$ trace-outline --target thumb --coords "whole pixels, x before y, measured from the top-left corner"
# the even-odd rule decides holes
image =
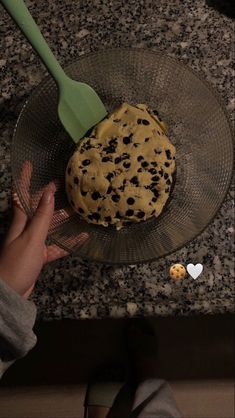
[[[47,186],[43,193],[36,211],[26,230],[26,233],[35,238],[39,241],[44,243],[46,239],[51,220],[54,212],[54,199],[55,187],[52,183]]]

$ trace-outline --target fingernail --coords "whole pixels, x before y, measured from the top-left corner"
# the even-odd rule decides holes
[[[54,194],[57,188],[55,183],[54,182],[50,182],[48,186],[49,189],[50,187],[50,189]]]
[[[50,189],[49,189],[45,191],[42,197],[42,199],[43,203],[48,204],[50,204],[52,200],[54,194],[53,193]]]

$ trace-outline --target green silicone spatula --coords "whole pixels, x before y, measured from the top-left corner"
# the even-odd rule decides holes
[[[53,54],[42,35],[39,29],[28,10],[23,0],[1,0],[1,2],[10,15],[24,34],[40,57],[57,84],[59,91],[58,115],[65,129],[76,144],[84,136],[87,131],[99,122],[106,116],[107,112],[101,100],[94,90],[88,85],[84,83],[75,81],[68,77],[65,73]]]

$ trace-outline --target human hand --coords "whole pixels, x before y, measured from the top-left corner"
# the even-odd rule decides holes
[[[67,252],[55,245],[46,246],[45,242],[54,211],[54,195],[56,188],[55,183],[51,183],[44,188],[40,201],[32,219],[29,221],[22,208],[16,193],[13,194],[13,202],[14,214],[12,223],[9,230],[0,255],[0,278],[24,298],[27,298],[31,293],[42,268],[44,264],[69,254]],[[23,165],[22,176],[28,179],[28,189],[29,189],[32,167],[31,163],[27,162]],[[87,238],[81,234],[80,241],[81,243]]]

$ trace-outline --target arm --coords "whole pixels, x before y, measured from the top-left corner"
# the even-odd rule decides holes
[[[0,259],[0,379],[8,367],[17,359],[25,356],[30,349],[36,344],[36,337],[33,331],[36,315],[36,306],[31,302],[27,300],[32,291],[43,265],[50,261],[57,259],[67,254],[62,250],[55,246],[46,246],[45,242],[54,210],[54,202],[55,184],[50,184],[45,189],[43,193],[36,212],[32,219],[29,221],[21,206],[17,195],[13,193],[13,200],[14,216],[6,238],[1,250]],[[31,166],[26,165],[24,169],[31,170]]]
[[[25,356],[29,350],[33,348],[37,340],[35,335],[32,330],[35,322],[36,314],[36,306],[31,302],[23,298],[7,285],[4,281],[0,279],[0,379],[5,371],[14,361],[14,360]]]
[[[19,201],[18,197],[14,192],[13,199],[14,216],[0,255],[0,378],[11,363],[18,358],[24,357],[31,348],[36,344],[36,337],[33,332],[33,328],[36,316],[36,308],[33,303],[27,300],[33,289],[36,281],[42,269],[45,264],[67,255],[68,253],[55,245],[51,245],[47,246],[45,243],[52,217],[57,215],[54,211],[54,194],[57,188],[53,182],[44,188],[36,211],[32,219],[28,220]],[[30,162],[25,162],[22,171],[22,177],[27,178],[29,190],[32,167]],[[77,244],[82,245],[87,238],[87,233],[81,233],[76,239]],[[30,197],[28,192],[28,199],[30,204]]]

